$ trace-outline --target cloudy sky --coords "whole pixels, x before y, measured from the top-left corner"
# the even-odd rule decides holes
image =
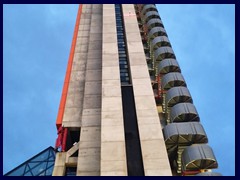
[[[55,125],[67,63],[74,28],[78,5],[73,4],[69,5],[3,5],[3,89],[4,93],[3,112],[4,123],[3,132],[3,172],[5,173],[49,146],[54,146],[57,135]],[[204,127],[209,139],[209,144],[213,149],[219,164],[217,171],[225,175],[235,175],[235,18],[235,5],[169,5],[165,4],[157,6],[183,74]]]

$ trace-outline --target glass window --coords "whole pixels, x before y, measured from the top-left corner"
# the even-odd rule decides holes
[[[122,26],[122,22],[117,21],[116,23],[118,26]]]
[[[120,74],[121,82],[124,82],[124,84],[128,84],[130,83],[129,80],[128,61],[126,53],[125,37],[125,33],[124,31],[122,15],[121,6],[120,4],[115,4],[115,13],[116,17],[117,31],[118,51],[119,56]]]
[[[119,54],[120,59],[122,57],[126,57],[126,54]]]
[[[119,47],[118,45],[118,50],[123,51],[125,51],[125,46],[121,47],[122,46]]]
[[[125,64],[126,66],[127,62],[125,61],[119,61],[120,66],[121,64]]]
[[[120,72],[120,76],[126,76],[127,78],[128,74],[129,73],[124,73]]]
[[[120,81],[129,81],[130,80],[129,77],[123,76],[122,75],[120,79],[122,80]]]
[[[122,35],[118,35],[116,36],[120,39],[124,39],[124,36]]]
[[[66,171],[65,176],[76,176],[77,167],[66,167]]]
[[[127,61],[127,58],[125,57],[119,57],[119,60],[122,61]]]
[[[122,36],[123,38],[123,32],[121,31],[117,31],[117,35],[120,37]]]
[[[125,45],[125,42],[121,41],[123,42],[119,41],[118,40],[118,44],[121,44]]]
[[[120,73],[128,73],[128,69],[120,69]]]
[[[126,51],[124,50],[119,50],[119,54],[126,54]]]
[[[124,39],[122,38],[118,38],[118,41],[123,42],[124,42]]]
[[[124,42],[120,42],[119,41],[118,46],[123,47],[125,47],[125,43]]]
[[[127,64],[126,66],[127,62],[126,61],[126,64],[121,64],[120,62],[120,67],[121,69],[126,68],[128,68]]]

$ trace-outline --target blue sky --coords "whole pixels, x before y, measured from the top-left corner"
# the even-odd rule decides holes
[[[57,135],[55,125],[61,94],[74,28],[78,5],[73,4],[69,5],[4,5],[3,12],[3,95],[4,100],[3,105],[3,136],[3,172],[5,173],[49,146],[54,146]],[[235,18],[235,5],[169,5],[165,4],[157,6],[183,74],[204,127],[209,139],[209,144],[213,149],[219,164],[217,171],[225,175],[235,175]]]

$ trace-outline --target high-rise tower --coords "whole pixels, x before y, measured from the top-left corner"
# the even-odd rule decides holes
[[[79,5],[75,29],[63,89],[56,125],[57,125],[58,135],[56,146],[59,150],[56,157],[53,175],[92,175],[96,176],[113,175],[130,175],[139,176],[164,175],[168,176],[175,175],[219,175],[210,172],[212,168],[217,168],[217,162],[211,147],[207,144],[208,138],[202,126],[191,96],[184,79],[160,17],[154,4],[99,4]]]

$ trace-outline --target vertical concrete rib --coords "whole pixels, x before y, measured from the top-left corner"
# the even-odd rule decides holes
[[[82,13],[80,21],[77,40],[74,55],[72,66],[71,75],[67,94],[67,98],[65,108],[62,125],[65,127],[69,127],[76,128],[81,126],[83,105],[84,88],[85,84],[85,73],[86,69],[87,53],[90,29],[90,20],[88,17],[91,13],[90,8],[89,10],[88,5],[82,5]]]
[[[57,118],[56,122],[57,128],[60,128],[62,125],[63,117],[65,109],[66,102],[68,90],[69,90],[70,77],[72,69],[74,56],[78,33],[80,20],[82,12],[82,5],[79,5],[77,17],[75,26],[74,31],[73,40],[72,38],[72,43],[69,56],[68,62],[67,69],[64,82],[61,99],[59,109]]]
[[[79,96],[81,94],[79,82],[77,78],[72,76],[73,71],[76,71],[80,69],[78,68],[82,68],[81,63],[79,66],[79,62],[82,63],[86,59],[78,57],[79,42],[81,42],[81,39],[79,37],[79,30],[81,19],[83,19],[81,15],[82,15],[82,9],[83,5],[79,5],[77,18],[75,26],[73,38],[70,52],[66,74],[64,84],[58,115],[56,123],[57,127],[58,128],[62,126],[65,127],[75,127],[79,128],[80,126],[80,115],[81,109],[75,107],[75,103],[73,100],[74,93],[75,94]],[[56,157],[53,171],[52,175],[55,176],[64,176],[65,174],[66,169],[66,165],[68,162],[67,152],[58,152],[57,154],[56,152]],[[74,115],[70,113],[74,113],[75,111],[75,115]],[[66,147],[64,147],[64,150],[66,150]],[[86,70],[81,70],[84,71]]]
[[[53,171],[52,176],[64,176],[65,174],[65,169],[66,167],[65,163],[66,157],[66,153],[64,152],[58,152],[56,155],[54,166],[54,167]]]
[[[135,101],[136,111],[138,123],[142,153],[142,157],[144,166],[144,171],[146,176],[158,175],[171,176],[171,170],[168,158],[163,136],[161,128],[155,102],[154,97],[147,66],[143,47],[141,39],[136,16],[134,6],[133,4],[122,4],[125,30],[126,34],[127,44],[129,59],[130,68],[132,79],[133,89]]]
[[[77,176],[83,176],[87,175],[92,176],[100,176],[100,136],[101,128],[100,130],[101,118],[101,75],[102,71],[101,69],[102,37],[102,5],[93,4],[95,5],[84,5],[89,14],[85,14],[85,18],[90,21],[89,28],[89,37],[87,43],[86,51],[87,55],[86,67],[85,80],[82,115],[82,118],[79,148],[78,155]]]
[[[118,57],[116,25],[115,8],[114,4],[103,4],[103,29],[102,68],[102,100],[101,123],[101,167],[100,171],[102,176],[111,175],[118,175],[123,176],[127,175],[126,158],[125,145],[124,130],[123,119],[121,89],[120,81],[119,62]]]

